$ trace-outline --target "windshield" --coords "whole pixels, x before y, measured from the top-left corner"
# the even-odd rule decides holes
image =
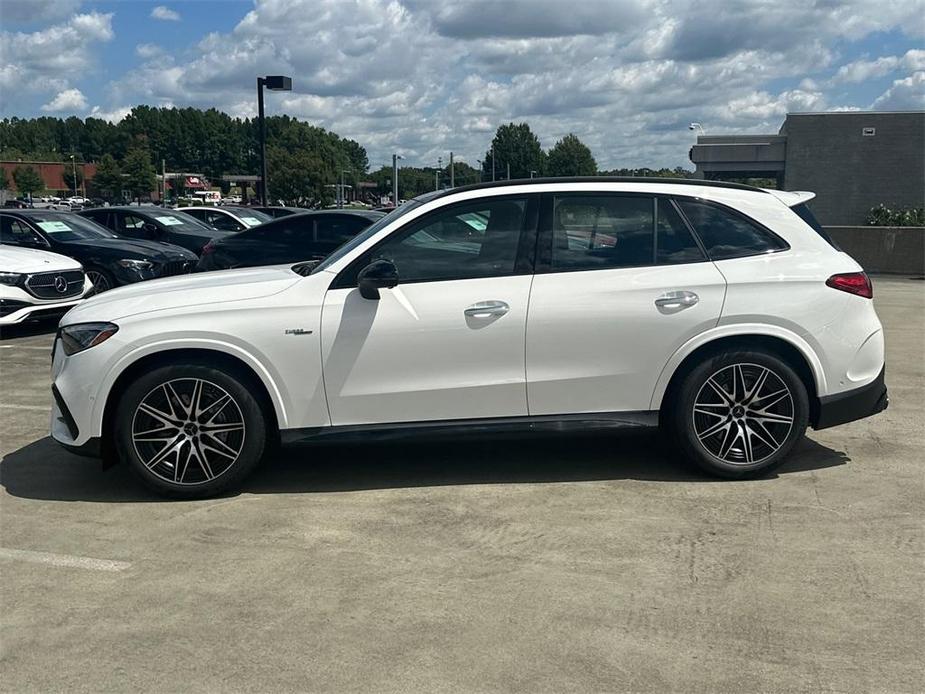
[[[248,227],[252,227],[273,220],[272,216],[261,211],[244,207],[232,207],[226,206],[225,209],[233,213]]]
[[[201,233],[204,231],[215,231],[210,227],[194,217],[180,210],[170,210],[165,212],[146,213],[150,218],[169,231],[183,231]]]
[[[439,191],[435,191],[418,196],[394,209],[367,228],[337,248],[312,270],[312,274],[322,271],[360,245],[397,219],[425,203],[437,195]]]
[[[118,238],[114,233],[102,226],[86,218],[73,214],[64,214],[36,215],[30,215],[29,219],[44,233],[56,241],[64,242],[78,240],[91,240],[103,238]]]

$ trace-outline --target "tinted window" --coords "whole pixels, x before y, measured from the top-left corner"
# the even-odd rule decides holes
[[[689,229],[669,200],[661,198],[658,200],[657,215],[657,261],[658,265],[699,262],[704,261],[705,257]]]
[[[768,253],[786,248],[784,243],[739,214],[715,205],[691,200],[678,200],[679,205],[699,236],[711,258],[716,260]]]
[[[81,213],[81,215],[94,221],[105,226],[108,226],[107,221],[108,210],[92,210],[85,212]]]
[[[575,195],[554,198],[553,227],[552,270],[585,270],[652,265],[654,257],[654,203],[652,197],[601,195]]]
[[[820,236],[836,250],[842,250],[824,229],[818,221],[806,203],[802,203],[790,208]]]
[[[232,216],[220,212],[210,211],[205,215],[207,223],[219,230],[230,231],[239,231],[247,227]]]
[[[372,220],[344,215],[333,215],[317,218],[316,240],[321,243],[337,246],[351,239],[358,233],[370,225]]]
[[[312,215],[300,215],[277,219],[252,230],[242,231],[239,237],[254,240],[273,241],[281,243],[298,243],[303,244],[311,241],[314,222]]]
[[[45,245],[45,243],[38,234],[21,221],[4,215],[0,217],[0,243],[4,243],[12,245],[24,245],[28,246]]]
[[[430,215],[393,235],[373,251],[367,262],[378,259],[388,259],[395,264],[401,281],[431,281],[513,275],[526,206],[526,198],[506,198],[490,200],[483,199],[453,206]],[[482,220],[474,224],[473,219]]]

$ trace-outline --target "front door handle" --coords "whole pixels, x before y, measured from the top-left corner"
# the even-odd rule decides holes
[[[487,318],[493,316],[501,316],[509,312],[510,308],[506,302],[496,300],[478,302],[469,307],[464,310],[464,314],[468,317],[475,318]]]
[[[655,300],[655,304],[658,308],[662,308],[672,310],[677,310],[693,306],[699,302],[699,298],[696,293],[688,291],[671,291],[661,296]]]

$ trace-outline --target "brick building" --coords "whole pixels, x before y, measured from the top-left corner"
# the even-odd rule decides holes
[[[0,161],[0,167],[5,170],[9,183],[9,191],[16,192],[15,182],[13,178],[13,171],[19,167],[29,167],[37,171],[43,180],[47,191],[58,194],[64,193],[73,194],[73,189],[68,186],[64,180],[65,171],[71,171],[74,165],[69,161],[65,162],[6,161]],[[97,165],[93,163],[84,163],[76,162],[76,169],[83,174],[84,186],[95,174]]]

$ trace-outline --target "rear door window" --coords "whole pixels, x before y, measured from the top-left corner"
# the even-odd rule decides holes
[[[777,237],[740,214],[724,207],[698,200],[678,199],[679,206],[698,235],[711,259],[718,260],[764,254],[786,249],[788,245]]]

